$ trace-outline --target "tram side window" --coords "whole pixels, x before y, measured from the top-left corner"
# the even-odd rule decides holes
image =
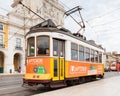
[[[90,50],[91,49],[87,48],[85,50],[85,59],[86,61],[90,61]]]
[[[40,36],[38,37],[37,38],[37,49],[38,47],[37,54],[40,55],[49,55],[49,37],[45,36]]]
[[[98,51],[95,51],[95,62],[98,62]]]
[[[84,61],[84,47],[83,46],[79,46],[79,59],[80,61]]]
[[[95,51],[91,49],[91,62],[94,62],[95,61],[94,58]]]
[[[55,40],[54,38],[53,43],[53,54],[54,56],[58,56],[58,40]]]
[[[71,43],[71,59],[74,60],[78,60],[78,45],[74,43]]]
[[[102,54],[103,53],[99,52],[99,63],[102,63]]]
[[[64,55],[64,42],[63,41],[59,41],[60,50],[59,48],[60,52],[60,57],[63,57]]]
[[[34,56],[35,54],[35,47],[34,43],[35,45],[35,41],[34,37],[32,37],[28,39],[28,56]]]

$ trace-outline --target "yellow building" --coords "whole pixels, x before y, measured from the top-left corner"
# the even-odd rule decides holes
[[[0,16],[0,22],[1,20],[0,25],[0,73],[3,73],[4,69],[4,65],[5,59],[4,61],[5,54],[4,53],[6,49],[7,51],[8,47],[8,24],[5,22],[7,22],[5,17],[4,16]]]

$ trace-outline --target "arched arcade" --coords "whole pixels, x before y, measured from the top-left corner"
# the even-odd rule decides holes
[[[20,74],[21,70],[21,55],[18,53],[17,52],[14,56],[14,68],[15,72],[19,72]]]
[[[0,73],[4,73],[4,53],[0,51]]]

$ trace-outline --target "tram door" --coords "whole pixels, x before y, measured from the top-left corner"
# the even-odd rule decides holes
[[[65,54],[65,41],[54,39],[53,40],[53,54],[54,58],[53,63],[53,81],[58,80],[64,80],[64,66],[65,62],[64,58]]]

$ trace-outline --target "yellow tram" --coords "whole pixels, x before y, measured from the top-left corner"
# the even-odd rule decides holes
[[[97,78],[102,78],[104,75],[104,70],[103,57],[104,49],[93,42],[88,41],[81,37],[74,34],[74,35],[68,30],[64,28],[62,28],[58,29],[54,23],[49,19],[37,25],[32,27],[26,36],[27,42],[27,48],[26,73],[23,78],[23,86],[36,86],[40,84],[50,87],[54,88],[55,87],[61,87],[69,85],[71,85],[88,81],[94,80]]]

